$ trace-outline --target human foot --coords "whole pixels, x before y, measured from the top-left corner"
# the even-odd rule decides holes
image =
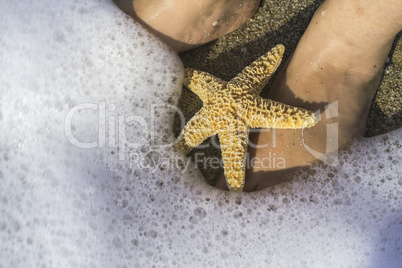
[[[278,182],[289,175],[298,167],[306,165],[322,158],[324,154],[341,148],[350,140],[364,133],[368,112],[380,80],[385,59],[391,47],[394,37],[402,27],[398,22],[402,9],[401,5],[395,1],[388,1],[388,4],[393,5],[393,11],[382,14],[376,3],[360,1],[339,1],[328,0],[317,11],[288,64],[280,74],[269,93],[269,98],[291,105],[316,111],[320,110],[321,121],[314,128],[301,130],[277,130],[269,132],[262,130],[250,135],[251,144],[257,144],[260,148],[249,146],[249,163],[260,163],[247,168],[245,191],[260,190]],[[223,189],[227,189],[223,178],[216,187]],[[389,25],[384,28],[376,25]]]
[[[260,0],[214,0],[192,1],[158,0],[113,0],[125,12],[147,27],[153,33],[159,37],[176,51],[184,51],[199,46],[237,29],[250,19],[256,11],[259,5]]]

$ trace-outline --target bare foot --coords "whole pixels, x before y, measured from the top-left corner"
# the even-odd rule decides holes
[[[259,5],[260,0],[202,0],[197,1],[157,0],[114,0],[115,3],[123,10],[145,26],[153,33],[159,37],[176,51],[184,51],[199,46],[237,29],[250,19],[256,11]]]
[[[268,132],[260,130],[250,136],[250,142],[264,148],[249,147],[249,159],[259,159],[258,164],[247,169],[244,191],[254,191],[263,189],[278,182],[293,172],[295,168],[310,164],[330,152],[342,147],[353,138],[364,134],[368,113],[381,78],[384,64],[395,36],[402,29],[402,3],[396,0],[372,1],[327,0],[318,9],[298,45],[291,59],[276,80],[269,94],[268,98],[292,105],[320,112],[321,120],[314,128],[299,130],[278,130]],[[216,186],[221,189],[227,189],[224,178]]]

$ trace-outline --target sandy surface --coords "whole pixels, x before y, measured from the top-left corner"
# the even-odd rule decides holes
[[[315,11],[322,1],[304,0],[275,0],[263,0],[259,9],[253,18],[241,28],[234,32],[224,36],[213,42],[199,48],[180,54],[184,66],[206,71],[228,81],[246,66],[276,45],[280,43],[285,45],[286,51],[280,69],[292,53]],[[402,37],[400,33],[390,53],[388,62],[383,79],[378,91],[371,110],[367,127],[366,136],[375,136],[399,128],[402,122]],[[202,103],[195,94],[184,88],[179,105],[188,121],[201,107]],[[214,186],[224,169],[198,165],[209,183]],[[196,149],[190,154],[194,157],[195,153],[201,153],[207,157],[220,157],[220,150],[211,145],[206,149]],[[272,82],[276,78],[273,77],[260,95],[266,95]],[[176,120],[174,128],[177,135],[180,131],[180,121]],[[214,136],[215,142],[219,139]],[[211,143],[209,139],[205,144]]]

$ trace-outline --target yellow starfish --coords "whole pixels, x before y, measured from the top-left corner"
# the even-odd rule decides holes
[[[208,73],[191,69],[185,69],[184,85],[198,95],[203,102],[203,106],[186,125],[181,134],[179,143],[176,148],[183,151],[184,143],[192,148],[197,146],[210,136],[218,134],[220,141],[226,181],[230,191],[242,191],[245,179],[245,165],[248,140],[249,128],[302,128],[314,126],[318,121],[313,113],[307,110],[287,105],[267,99],[260,98],[259,94],[279,65],[284,52],[284,45],[278,45],[255,61],[229,82],[224,81]]]

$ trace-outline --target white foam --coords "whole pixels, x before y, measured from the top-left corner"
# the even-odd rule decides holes
[[[173,115],[171,108],[162,105],[176,103],[181,89],[182,66],[177,56],[128,18],[109,1],[44,1],[31,1],[2,3],[0,33],[0,131],[1,135],[0,146],[0,267],[123,267],[176,266],[209,267],[230,265],[256,267],[324,267],[397,267],[401,261],[401,186],[401,129],[382,136],[356,142],[347,153],[340,154],[341,167],[317,167],[314,175],[303,174],[293,181],[258,193],[235,195],[218,191],[205,185],[200,174],[188,160],[166,149],[153,149],[152,142],[165,143],[172,139],[170,128]],[[70,144],[75,138],[81,142],[97,142],[98,148],[84,149]],[[119,143],[119,126],[125,126],[126,145]],[[69,126],[68,114],[72,122],[71,135],[66,137],[64,128]],[[85,104],[81,109],[71,117],[72,108]],[[160,159],[170,159],[162,168]],[[156,126],[155,137],[151,136],[152,126]],[[134,120],[126,125],[118,120]],[[108,124],[114,120],[115,128]],[[137,149],[134,143],[142,143]]]

